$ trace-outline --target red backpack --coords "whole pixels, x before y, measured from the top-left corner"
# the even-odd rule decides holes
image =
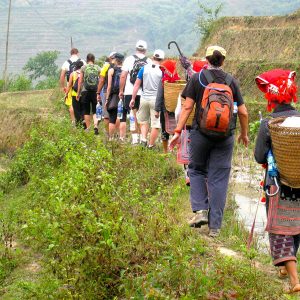
[[[214,79],[212,75],[209,70],[202,70],[199,74],[199,81],[201,85],[205,88],[204,92],[203,97],[200,104],[200,109],[198,109],[198,117],[197,121],[199,126],[200,131],[209,136],[216,137],[225,137],[231,135],[236,123],[236,111],[234,114],[234,108],[235,104],[233,98],[233,94],[230,85],[233,79],[228,73],[226,76],[224,84],[214,83]],[[201,81],[201,74],[203,74],[209,84],[206,87]]]

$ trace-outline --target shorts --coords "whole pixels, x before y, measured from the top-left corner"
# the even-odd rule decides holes
[[[76,100],[76,96],[72,96],[72,104],[76,121],[76,123],[81,123],[83,116],[83,110],[82,101],[80,97],[78,101]]]
[[[67,96],[65,100],[65,104],[69,107],[73,106],[72,105],[72,89],[70,89]]]
[[[132,95],[125,95],[124,100],[125,103],[124,104],[125,109],[127,113],[129,113],[131,108],[129,106],[130,102],[132,98]],[[134,109],[138,110],[140,105],[140,97],[141,96],[137,95],[135,100],[135,104],[133,108]]]
[[[96,112],[97,96],[96,91],[85,91],[81,93],[81,100],[82,102],[84,115],[90,115],[92,110],[93,115],[94,114],[96,114]]]
[[[137,112],[137,120],[139,124],[142,124],[149,123],[150,120],[151,128],[157,128],[157,129],[161,128],[160,122],[160,118],[156,118],[155,115],[156,111],[155,110],[154,111],[156,99],[148,100],[141,98],[140,100],[140,104],[139,109]]]
[[[115,108],[117,109],[113,109],[108,111],[109,119],[109,123],[114,124],[116,124],[117,116],[117,110],[119,109]],[[120,122],[126,122],[126,119],[127,115],[124,109],[123,114],[123,116],[121,120],[120,118]]]

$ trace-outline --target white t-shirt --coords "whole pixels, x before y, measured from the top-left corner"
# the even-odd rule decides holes
[[[128,73],[125,86],[124,95],[132,95],[133,91],[133,85],[130,81],[130,72],[133,68],[133,66],[135,61],[135,57],[132,55],[128,57],[127,57],[124,62],[122,67],[122,71],[124,71],[128,72]],[[145,57],[145,55],[141,53],[136,53],[136,57],[137,56],[141,59]],[[152,63],[152,61],[149,57],[147,60],[148,65],[150,63]],[[142,89],[140,88],[137,95],[141,95]]]
[[[69,71],[70,62],[69,64],[68,60],[66,60],[63,64],[61,68],[63,70],[67,72],[68,71]],[[80,58],[76,55],[72,55],[69,60],[72,62],[74,62],[78,60]],[[84,64],[85,66],[86,64],[86,63],[82,58],[81,60]]]

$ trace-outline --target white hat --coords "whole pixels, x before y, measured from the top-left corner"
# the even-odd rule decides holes
[[[206,51],[206,57],[212,56],[214,52],[215,51],[219,51],[222,55],[222,56],[226,57],[226,50],[223,48],[219,46],[209,46]]]
[[[165,54],[163,50],[159,49],[158,49],[154,51],[153,57],[159,59],[163,59],[165,58]]]
[[[111,58],[115,57],[114,56],[117,52],[114,51],[110,53],[108,57]]]
[[[136,49],[141,50],[147,50],[147,43],[145,41],[141,40],[139,40],[136,44]]]

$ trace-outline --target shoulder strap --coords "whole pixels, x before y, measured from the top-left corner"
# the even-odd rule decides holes
[[[72,62],[69,58],[67,61],[71,66]]]
[[[208,83],[209,84],[214,82],[214,78],[210,71],[208,70],[203,70],[203,72],[202,72]]]
[[[135,61],[140,59],[139,58],[138,56],[134,54],[133,56],[135,59]]]
[[[225,78],[225,82],[227,86],[230,86],[233,81],[233,77],[229,74],[227,73]]]

